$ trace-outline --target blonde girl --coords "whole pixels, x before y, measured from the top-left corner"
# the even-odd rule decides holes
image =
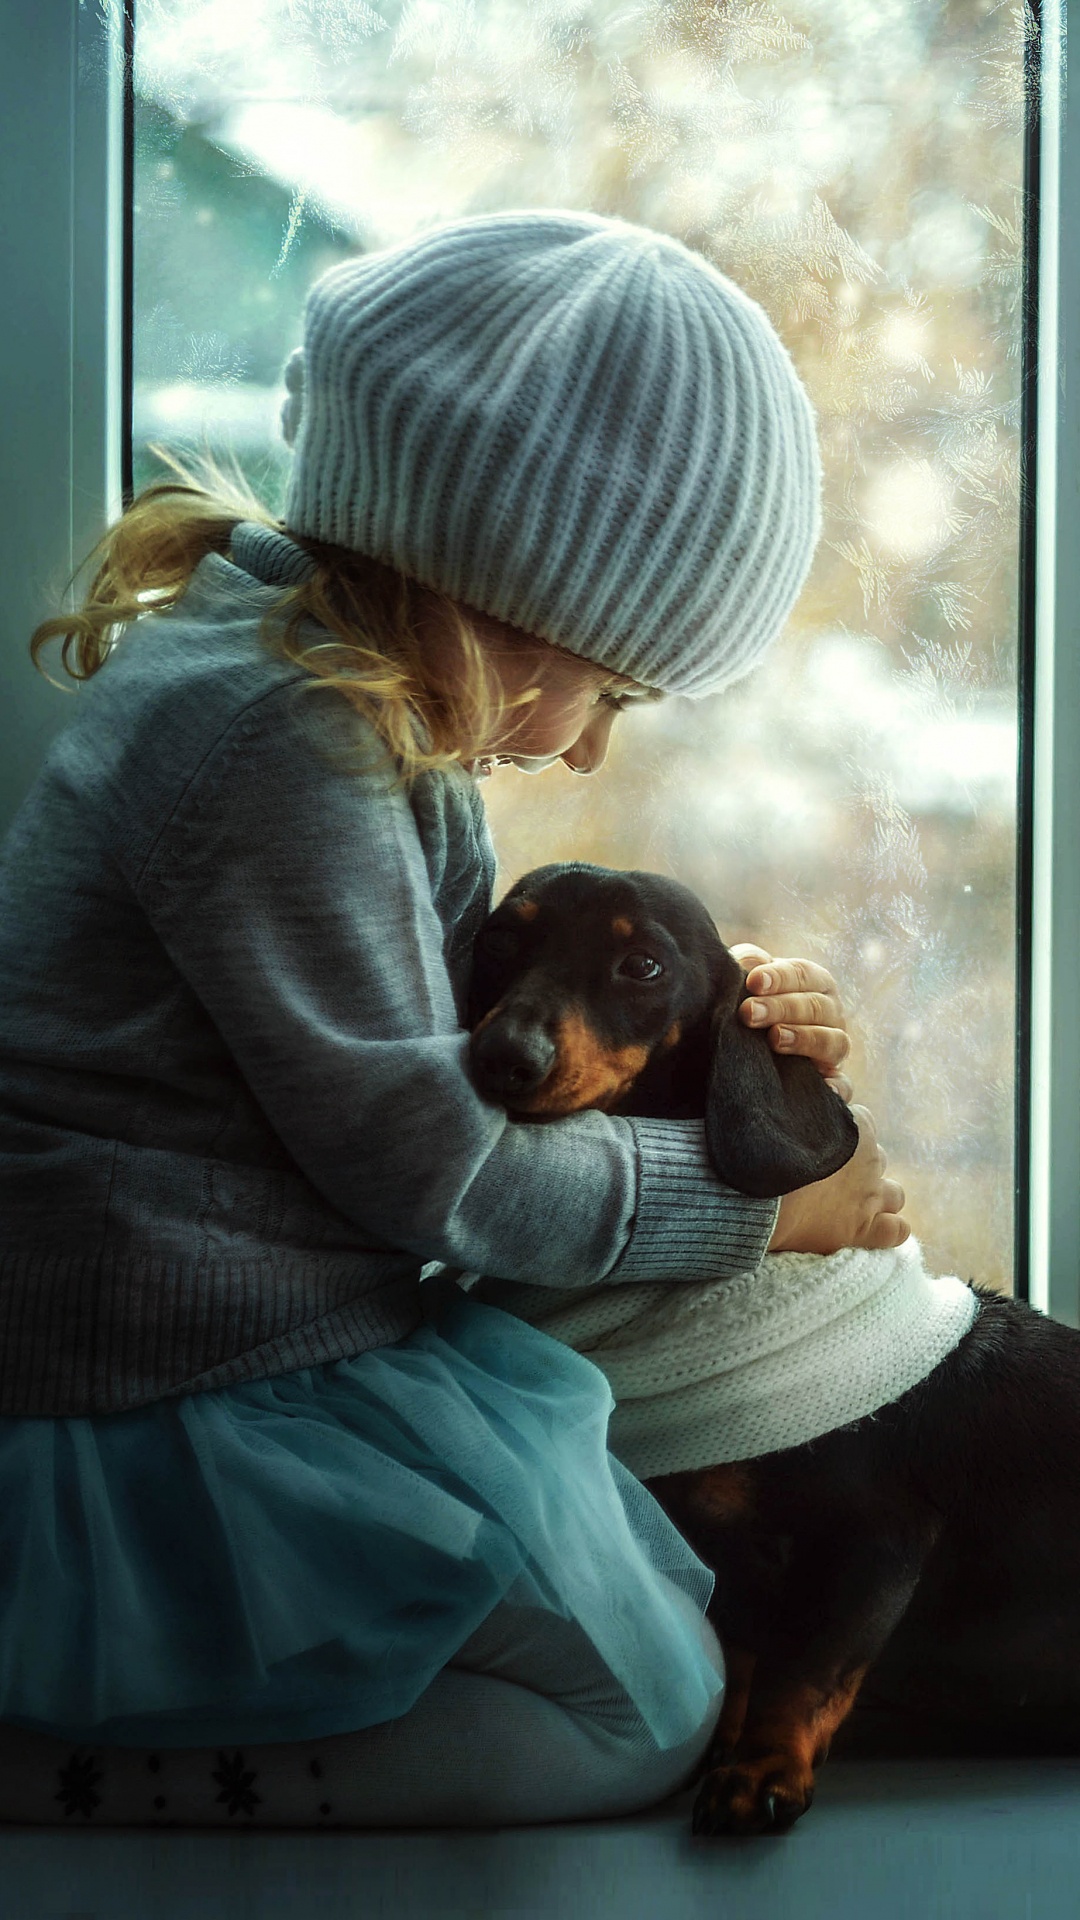
[[[597,770],[617,714],[658,693],[705,695],[749,668],[785,620],[818,535],[819,464],[811,411],[787,356],[758,307],[678,242],[592,215],[537,211],[471,218],[334,269],[311,289],[282,419],[294,457],[283,519],[190,474],[148,489],[106,535],[87,602],[37,629],[35,656],[57,635],[79,698],[7,840],[0,893],[0,1819],[37,1822],[391,1826],[528,1822],[632,1812],[686,1785],[704,1754],[723,1697],[723,1657],[704,1616],[713,1578],[605,1444],[611,1395],[597,1369],[537,1331],[469,1298],[426,1320],[420,1274],[430,1262],[553,1286],[697,1280],[752,1268],[769,1245],[891,1244],[907,1231],[866,1116],[860,1150],[841,1175],[779,1207],[724,1190],[709,1168],[700,1126],[586,1113],[539,1129],[514,1125],[470,1084],[462,1023],[472,940],[489,907],[494,866],[480,783],[499,763]],[[830,975],[774,962],[763,1006],[837,1082],[847,1042]]]

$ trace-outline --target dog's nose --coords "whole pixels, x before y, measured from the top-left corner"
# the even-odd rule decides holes
[[[470,1064],[479,1090],[495,1100],[506,1100],[532,1091],[542,1083],[555,1061],[556,1047],[539,1026],[508,1018],[495,1020],[477,1030],[470,1045]]]

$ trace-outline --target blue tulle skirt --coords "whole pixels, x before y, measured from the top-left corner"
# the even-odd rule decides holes
[[[685,1621],[658,1574],[677,1584],[704,1611],[714,1580],[643,1487],[606,1449],[611,1390],[594,1365],[536,1329],[449,1286],[430,1321],[399,1343],[344,1360],[104,1417],[0,1419],[0,1719],[79,1742],[168,1747],[303,1740],[357,1729],[402,1715],[502,1598],[577,1619],[664,1749],[683,1742],[700,1726],[721,1685],[692,1622]]]

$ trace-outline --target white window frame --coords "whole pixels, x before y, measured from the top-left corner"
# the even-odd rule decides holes
[[[1029,1225],[1029,1297],[1034,1305],[1072,1326],[1080,1326],[1080,322],[1080,258],[1075,241],[1080,203],[1080,62],[1066,69],[1066,0],[1043,0],[1035,475],[1033,789],[1031,799],[1031,975]]]
[[[0,303],[0,400],[6,480],[0,531],[5,695],[0,777],[0,832],[63,714],[57,699],[25,669],[26,636],[122,503],[122,424],[130,398],[130,344],[124,333],[131,253],[126,234],[130,124],[125,128],[124,62],[130,58],[132,0],[51,0],[47,7],[0,0],[0,129],[6,233],[4,298]],[[1080,72],[1065,71],[1066,0],[1042,0],[1043,81],[1039,144],[1040,182],[1034,556],[1033,789],[1029,804],[1031,900],[1029,1107],[1030,1160],[1019,1190],[1028,1194],[1029,1298],[1068,1325],[1080,1325],[1080,323],[1068,330],[1065,316],[1080,314],[1080,249],[1061,242],[1080,228]]]

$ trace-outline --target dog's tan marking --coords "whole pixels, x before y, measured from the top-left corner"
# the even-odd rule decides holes
[[[796,1772],[810,1774],[825,1759],[833,1735],[851,1711],[867,1670],[867,1662],[826,1688],[808,1682],[797,1686],[784,1699],[767,1698],[757,1705],[752,1683],[739,1748],[740,1761],[765,1756],[788,1755]]]
[[[556,1116],[590,1108],[607,1109],[624,1096],[647,1063],[650,1051],[646,1046],[607,1047],[592,1030],[581,1013],[575,1011],[563,1017],[555,1034],[556,1060],[540,1089],[529,1100],[515,1103],[517,1110]]]
[[[628,940],[634,937],[634,928],[632,922],[624,917],[617,917],[612,922],[612,932],[620,939]]]
[[[678,1044],[682,1036],[681,1023],[675,1022],[665,1035],[662,1044],[665,1049],[671,1049]]]
[[[826,1758],[832,1736],[850,1711],[867,1669],[865,1665],[826,1686],[804,1681],[777,1695],[761,1685],[761,1659],[738,1674],[738,1682],[747,1681],[744,1717],[740,1731],[736,1732],[738,1709],[733,1710],[723,1745],[718,1738],[714,1748],[721,1763],[711,1765],[702,1785],[694,1816],[695,1830],[747,1834],[787,1829],[808,1809],[814,1794],[814,1769]]]
[[[509,907],[520,920],[530,922],[535,919],[539,911],[538,903],[528,898],[521,898],[508,903]]]
[[[696,1470],[686,1470],[663,1478],[662,1504],[667,1505],[669,1497],[677,1505],[678,1513],[688,1524],[697,1521],[722,1525],[748,1517],[754,1510],[756,1482],[752,1462],[730,1462]]]

